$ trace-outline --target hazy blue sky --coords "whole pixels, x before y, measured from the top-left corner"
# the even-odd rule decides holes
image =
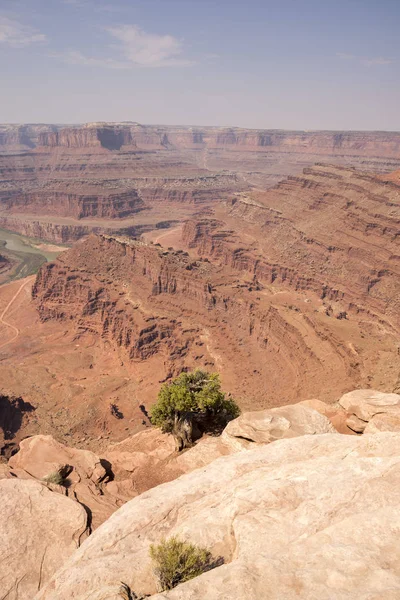
[[[400,130],[400,0],[112,0],[0,0],[0,122],[52,122],[71,123],[102,120],[173,124],[226,125],[267,128],[320,129],[375,129]]]

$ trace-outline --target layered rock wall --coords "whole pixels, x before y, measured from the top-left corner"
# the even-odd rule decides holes
[[[137,191],[133,190],[124,193],[105,195],[89,195],[59,192],[50,192],[44,190],[40,192],[20,193],[0,193],[0,203],[7,211],[24,213],[28,209],[39,214],[64,216],[68,216],[77,219],[89,217],[108,218],[124,218],[142,210],[146,206]]]
[[[330,397],[366,380],[366,366],[380,350],[380,327],[385,324],[386,361],[397,360],[395,342],[396,321],[392,315],[398,294],[377,305],[374,297],[354,300],[358,282],[340,290],[319,276],[303,274],[298,266],[276,265],[274,272],[252,246],[237,253],[226,229],[222,248],[212,240],[218,252],[208,245],[208,234],[203,221],[198,228],[194,223],[187,224],[199,244],[204,242],[202,259],[196,260],[182,252],[166,251],[151,245],[99,236],[94,236],[74,249],[61,255],[56,262],[42,267],[32,291],[42,322],[58,321],[81,334],[90,333],[122,350],[129,360],[145,361],[156,356],[163,357],[165,376],[198,366],[219,370],[233,391],[241,397],[244,406],[270,406],[280,398],[304,398],[313,394],[326,398],[328,380]],[[366,330],[375,345],[362,346]],[[348,342],[348,326],[353,331],[352,336],[359,346]],[[382,293],[390,281],[384,279]],[[221,220],[211,224],[219,227]]]
[[[63,128],[55,132],[46,132],[40,135],[38,141],[38,146],[77,148],[86,148],[90,147],[97,148],[104,148],[108,150],[119,150],[122,145],[132,145],[132,136],[129,128],[125,128],[110,126],[104,126],[102,127]]]
[[[58,129],[56,125],[36,125],[22,124],[14,125],[10,124],[2,125],[0,123],[0,153],[5,150],[17,150],[33,148],[37,146],[40,142],[40,136],[54,132]]]
[[[119,149],[125,145],[134,146],[143,149],[188,148],[233,149],[263,152],[288,152],[330,154],[347,154],[357,156],[380,156],[400,158],[400,134],[396,132],[354,132],[308,131],[258,130],[249,130],[238,128],[145,126],[128,124],[91,124],[78,128],[66,128],[54,133],[44,133],[39,137],[38,145],[51,147],[62,146],[73,148],[92,147],[101,147],[109,149]]]
[[[399,315],[400,299],[400,206],[399,201],[400,187],[392,183],[383,183],[376,177],[343,168],[320,165],[305,170],[302,177],[290,177],[268,192],[251,194],[251,198],[239,194],[226,208],[225,221],[211,218],[190,221],[185,224],[183,235],[187,246],[197,249],[200,256],[208,257],[241,272],[246,272],[261,284],[286,285],[298,291],[307,290],[314,292],[323,300],[343,301],[349,311],[373,314],[397,329],[400,327]],[[249,245],[233,226],[239,218],[245,224],[242,229],[251,231],[257,242]]]
[[[42,322],[51,319],[73,321],[81,331],[90,331],[126,350],[130,358],[143,360],[158,352],[166,351],[172,355],[186,352],[187,341],[181,326],[174,318],[167,318],[157,313],[151,314],[143,307],[142,300],[164,294],[195,301],[206,308],[213,305],[214,301],[211,289],[207,282],[193,273],[188,258],[181,255],[165,256],[161,250],[141,243],[118,240],[104,236],[91,236],[86,242],[62,256],[54,263],[44,265],[39,273],[32,293],[37,305]]]

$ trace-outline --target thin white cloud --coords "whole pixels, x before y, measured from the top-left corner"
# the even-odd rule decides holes
[[[33,28],[17,21],[4,16],[0,16],[0,44],[4,44],[16,48],[26,47],[32,44],[43,43],[46,41],[46,36]]]
[[[367,66],[382,65],[387,65],[392,64],[395,62],[394,60],[381,57],[376,57],[378,58],[366,59],[362,59],[361,63]]]
[[[131,68],[131,65],[126,62],[115,60],[111,58],[101,58],[89,57],[78,51],[70,51],[63,53],[53,53],[48,56],[55,58],[59,58],[67,64],[87,66],[108,68],[115,69],[126,69]]]
[[[101,4],[96,0],[94,3],[90,0],[61,0],[62,3],[68,6],[79,8],[85,8],[97,13],[105,12],[110,13],[120,13],[126,11],[126,7],[120,6],[116,4]]]
[[[395,61],[392,59],[381,57],[372,58],[360,57],[355,55],[344,53],[336,53],[336,56],[343,60],[351,61],[355,61],[365,66],[369,67],[374,66],[389,65],[394,63]]]
[[[162,35],[147,33],[135,25],[124,25],[116,27],[110,27],[106,29],[119,43],[120,49],[127,60],[133,65],[144,67],[163,67],[190,66],[194,62],[180,57],[183,51],[183,43],[175,37],[171,35]]]
[[[344,60],[352,60],[356,58],[357,57],[351,54],[343,53],[336,53],[336,56]]]
[[[181,67],[192,66],[194,62],[181,56],[183,52],[183,42],[171,35],[162,35],[147,33],[135,25],[122,25],[106,28],[107,33],[116,40],[111,47],[118,54],[120,58],[88,56],[79,51],[72,50],[62,53],[54,54],[50,56],[60,58],[66,63],[86,66],[116,69],[146,68],[165,67]]]

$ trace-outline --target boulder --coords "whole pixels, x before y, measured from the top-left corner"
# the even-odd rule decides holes
[[[0,480],[0,562],[1,566],[0,577],[1,597],[10,600],[32,600],[35,595],[62,564],[77,548],[87,533],[87,516],[84,508],[72,500],[49,490],[45,485],[33,480],[22,480],[13,477]]]
[[[120,600],[121,581],[137,594],[150,594],[154,600],[283,600],[363,600],[394,599],[400,597],[400,566],[398,546],[398,532],[400,528],[400,434],[384,432],[373,436],[311,435],[281,440],[218,459],[209,465],[144,493],[124,505],[106,522],[69,558],[43,590],[38,593],[34,600]],[[215,558],[223,557],[225,563],[166,593],[157,593],[149,551],[150,544],[173,535],[210,548]]]
[[[130,481],[134,491],[129,498],[131,498],[151,488],[176,478],[197,468],[205,466],[217,458],[236,452],[248,446],[249,442],[224,435],[215,437],[203,436],[196,445],[180,453],[176,452],[174,439],[172,435],[164,434],[158,429],[151,429],[139,433],[109,447],[105,454],[117,479],[107,484],[107,490],[116,488],[116,486],[124,486]]]
[[[68,495],[85,506],[89,514],[91,528],[94,529],[110,516],[122,503],[119,498],[106,491],[105,484],[108,480],[109,475],[106,468],[107,463],[90,451],[71,448],[56,441],[52,436],[38,435],[26,439],[21,442],[19,452],[11,457],[8,464],[19,477],[24,473],[39,480],[44,480],[54,473],[63,472],[67,475],[65,487],[52,484],[48,484],[57,491]]]
[[[279,439],[299,436],[309,434],[320,434],[336,431],[328,418],[319,412],[303,404],[295,404],[261,411],[248,412],[244,413],[236,419],[230,422],[224,431],[224,435],[263,444],[272,442]]]
[[[354,414],[351,414],[346,420],[346,427],[354,433],[357,434],[362,434],[366,428],[367,422],[360,419]]]
[[[105,453],[119,486],[127,486],[130,482],[131,488],[131,498],[155,486],[170,480],[174,476],[165,474],[166,464],[175,454],[175,444],[172,436],[164,434],[158,429],[150,429],[138,433],[118,443],[110,445]],[[107,488],[115,488],[116,482],[114,481],[107,485]]]
[[[313,409],[327,417],[331,422],[334,427],[339,433],[347,434],[351,434],[355,432],[349,430],[346,424],[346,420],[348,416],[347,412],[340,406],[338,402],[332,404],[328,404],[317,399],[308,399],[310,400],[305,400],[298,403],[299,405],[303,405]]]
[[[368,423],[375,418],[375,415],[381,415],[385,414],[400,417],[400,394],[380,392],[376,390],[362,389],[346,393],[340,398],[339,403],[342,408],[347,411],[348,417],[346,421],[347,427],[357,433],[364,433]],[[379,428],[384,426],[385,420],[380,420],[380,425],[377,426],[376,430],[383,430]],[[369,434],[374,431],[374,427],[368,429]],[[388,430],[391,430],[390,425]]]
[[[366,426],[364,430],[364,434],[371,434],[378,433],[384,431],[400,432],[400,410],[398,414],[394,414],[388,413],[378,414],[374,415]]]

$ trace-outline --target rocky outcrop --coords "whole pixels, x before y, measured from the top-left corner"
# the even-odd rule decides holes
[[[97,230],[85,225],[78,225],[62,224],[40,220],[26,220],[23,218],[17,218],[10,216],[4,217],[0,216],[0,227],[20,234],[24,236],[48,241],[58,243],[72,243],[88,235],[92,232]],[[97,231],[101,232],[101,228]]]
[[[279,439],[285,438],[296,437],[300,435],[310,435],[326,433],[333,433],[335,430],[330,420],[325,416],[313,409],[301,404],[294,404],[263,411],[249,412],[242,415],[228,424],[224,431],[224,436],[229,436],[246,440],[257,443],[270,443]]]
[[[135,593],[146,593],[157,599],[210,598],[220,595],[229,600],[310,598],[348,600],[352,598],[395,598],[400,588],[400,575],[396,553],[399,506],[397,489],[400,477],[400,443],[398,434],[382,433],[374,436],[357,437],[326,434],[277,441],[270,445],[216,460],[207,467],[156,488],[128,502],[84,543],[36,596],[37,600],[68,600],[74,595],[82,600],[93,598],[118,599],[121,581]],[[223,564],[167,593],[157,595],[148,546],[172,534],[209,548],[215,557],[223,557]],[[368,521],[368,536],[359,523]]]
[[[203,277],[199,268],[194,268],[190,259],[181,253],[165,253],[157,248],[139,242],[92,235],[87,241],[68,252],[54,263],[47,264],[40,270],[32,292],[42,321],[53,319],[74,322],[80,330],[98,333],[103,338],[126,350],[130,358],[144,360],[158,352],[164,352],[179,359],[187,353],[191,338],[176,319],[150,313],[141,304],[141,298],[156,298],[161,295],[190,299],[200,303],[204,310],[213,305],[214,301],[211,287]],[[127,286],[130,280],[135,285],[132,290]],[[127,293],[120,294],[125,287]]]
[[[205,436],[195,445],[182,453],[176,453],[173,436],[162,434],[158,429],[151,429],[137,434],[107,448],[105,455],[110,464],[117,481],[124,482],[130,480],[136,493],[142,493],[153,487],[174,479],[183,474],[207,465],[221,456],[226,456],[253,447],[257,444],[267,444],[279,439],[311,434],[332,433],[336,431],[330,420],[319,412],[301,403],[263,411],[246,412],[228,424],[221,436],[212,437]],[[328,410],[330,406],[324,405]]]
[[[2,479],[0,473],[0,501],[1,505],[0,518],[1,541],[0,548],[1,572],[1,592],[7,600],[30,600],[41,590],[50,578],[68,557],[72,554],[87,535],[87,516],[83,507],[66,497],[50,490],[45,484],[32,480],[22,480],[14,477]]]
[[[316,411],[301,404],[265,411],[246,413],[230,423],[224,431],[222,436],[212,437],[205,436],[193,447],[182,453],[176,453],[173,436],[164,434],[156,428],[143,431],[105,449],[102,459],[92,452],[66,446],[48,435],[36,435],[20,441],[19,450],[9,458],[6,477],[17,477],[21,479],[34,479],[40,482],[52,481],[57,473],[61,474],[60,484],[49,484],[53,491],[66,495],[84,507],[88,517],[88,527],[92,532],[126,501],[156,486],[176,478],[197,468],[206,466],[219,457],[232,454],[259,444],[267,444],[278,439],[309,434],[317,434],[335,431],[328,418]]]
[[[60,244],[71,244],[83,238],[89,237],[90,233],[129,236],[134,238],[139,237],[145,232],[153,229],[154,225],[140,225],[133,224],[129,226],[123,220],[119,224],[111,222],[107,223],[99,221],[95,224],[85,224],[85,221],[68,222],[58,222],[55,220],[50,221],[40,217],[31,217],[28,220],[24,214],[4,217],[0,215],[0,227],[20,234],[27,237],[53,242]]]
[[[399,434],[380,434],[358,437],[338,435],[332,425],[341,410],[349,416],[355,406],[362,406],[363,414],[374,412],[368,427],[379,417],[388,417],[387,429],[392,430],[396,404],[391,395],[363,390],[347,393],[335,407],[314,399],[266,411],[244,413],[228,425],[221,436],[201,438],[195,446],[176,454],[173,438],[154,429],[141,432],[107,448],[101,459],[92,452],[65,446],[49,436],[40,435],[26,438],[7,464],[0,464],[0,498],[5,497],[5,519],[15,494],[22,498],[22,508],[27,494],[32,508],[28,516],[20,509],[17,517],[10,515],[5,530],[8,537],[18,530],[18,551],[5,558],[7,583],[14,600],[27,600],[32,597],[31,584],[39,591],[59,566],[61,570],[43,594],[45,598],[62,598],[76,577],[76,597],[119,598],[121,581],[133,592],[152,594],[156,589],[147,552],[149,544],[165,536],[178,534],[208,546],[226,562],[223,577],[233,582],[238,570],[247,570],[247,561],[259,565],[249,598],[259,598],[264,565],[249,550],[254,536],[262,530],[261,544],[273,543],[267,536],[276,536],[282,527],[279,547],[292,526],[294,531],[283,545],[284,565],[280,565],[274,589],[289,598],[301,589],[306,599],[316,585],[327,585],[317,591],[328,599],[332,588],[307,565],[301,568],[303,585],[292,589],[291,562],[298,564],[301,540],[310,545],[309,551],[318,565],[317,556],[326,561],[326,569],[332,568],[322,546],[337,544],[352,519],[357,520],[362,509],[372,512],[384,492],[389,508],[393,508],[396,496],[386,495],[386,481],[394,495],[392,472],[400,458]],[[81,551],[62,567],[62,558],[54,546],[57,538],[68,559],[70,536],[76,544],[93,530],[93,544],[86,542]],[[194,581],[171,592],[171,597],[185,598],[191,584],[196,595],[201,588]],[[67,504],[69,520],[58,511],[57,496],[82,509],[84,513]],[[350,535],[346,545],[360,557],[361,539]],[[48,533],[40,511],[49,510],[53,534]],[[384,526],[387,507],[379,505],[377,527]],[[231,597],[219,579],[218,571],[214,571],[216,588]],[[380,407],[392,406],[392,413],[374,413],[378,400]],[[371,569],[368,543],[362,568]],[[79,526],[71,533],[69,527],[76,519]],[[99,560],[100,567],[95,578],[92,570]],[[345,585],[335,592],[346,593],[351,591]],[[299,553],[294,557],[291,547],[298,544]],[[21,528],[31,527],[30,538]],[[357,574],[347,576],[356,585]],[[36,504],[37,493],[41,500],[40,510]],[[378,421],[376,432],[386,424]],[[196,526],[200,521],[207,529]],[[39,542],[33,537],[42,534]],[[271,496],[274,501],[271,515]]]
[[[346,422],[348,428],[357,433],[375,433],[379,431],[400,431],[400,395],[395,393],[386,393],[370,389],[360,389],[348,393],[342,396],[339,401],[340,406],[345,409],[348,415]]]
[[[26,439],[20,442],[20,449],[8,462],[9,467],[17,472],[19,477],[25,473],[39,480],[45,480],[48,476],[61,471],[65,473],[65,487],[61,486],[58,491],[66,493],[71,499],[75,500],[85,508],[88,516],[88,527],[93,530],[109,517],[122,503],[120,498],[113,496],[107,489],[107,484],[112,476],[108,463],[89,451],[71,448],[59,443],[50,436],[37,435]],[[136,495],[132,493],[130,497]]]
[[[52,147],[63,146],[70,148],[82,148],[86,147],[103,148],[110,150],[118,150],[124,145],[132,145],[133,141],[129,127],[109,125],[97,126],[96,125],[76,128],[63,128],[58,131],[49,133],[44,133],[39,136],[38,146],[48,146]]]

